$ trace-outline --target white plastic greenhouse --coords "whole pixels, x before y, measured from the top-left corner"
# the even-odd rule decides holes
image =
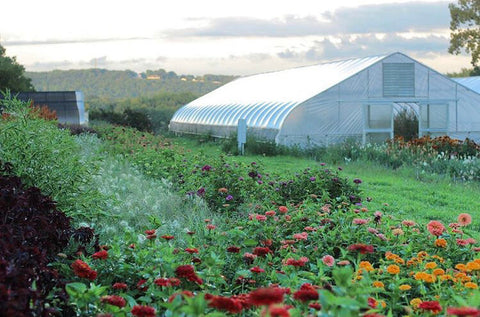
[[[455,138],[469,138],[480,142],[480,94],[401,53],[346,60],[255,75],[239,78],[195,100],[179,109],[174,115],[170,123],[170,130],[179,133],[206,134],[218,137],[227,137],[236,131],[239,119],[246,119],[248,133],[262,139],[273,140],[278,144],[289,145],[327,145],[351,138],[364,142],[379,142],[393,137],[395,112],[405,108],[414,111],[419,120],[419,135],[448,135]]]

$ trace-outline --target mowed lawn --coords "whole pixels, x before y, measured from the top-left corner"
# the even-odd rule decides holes
[[[341,175],[350,179],[358,178],[362,180],[360,187],[363,193],[363,197],[371,197],[372,201],[364,204],[370,209],[383,210],[402,219],[410,219],[416,221],[442,220],[446,225],[456,221],[458,214],[463,213],[470,213],[473,218],[473,222],[468,231],[480,239],[480,184],[454,181],[447,176],[426,174],[412,168],[402,168],[394,170],[369,162],[346,162],[342,164],[333,164],[326,162],[325,168],[335,169],[342,168]],[[301,171],[308,167],[320,166],[321,161],[281,155],[272,157],[257,155],[248,155],[244,156],[231,156],[227,158],[232,161],[249,163],[254,161],[261,164],[269,173],[281,173],[285,171]],[[211,156],[225,155],[221,150],[220,146],[215,143],[209,143],[199,144],[194,140],[183,138],[175,138],[174,143],[189,149],[193,152],[203,152]]]

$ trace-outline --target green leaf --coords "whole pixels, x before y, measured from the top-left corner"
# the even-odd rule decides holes
[[[76,296],[74,295],[85,293],[87,289],[87,287],[85,284],[78,282],[74,282],[76,283],[70,283],[66,285],[66,290],[69,295]]]

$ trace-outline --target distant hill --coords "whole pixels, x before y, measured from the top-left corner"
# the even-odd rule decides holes
[[[26,76],[31,78],[36,91],[80,90],[84,93],[86,100],[98,98],[119,99],[138,97],[150,97],[164,92],[173,93],[191,93],[198,96],[205,94],[236,78],[235,76],[213,75],[196,76],[190,75],[178,75],[174,72],[168,72],[162,69],[156,70],[149,70],[143,73],[137,73],[129,70],[119,71],[100,69],[84,69],[82,70],[57,70],[46,72],[26,72]]]

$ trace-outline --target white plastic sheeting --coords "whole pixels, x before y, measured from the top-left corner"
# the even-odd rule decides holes
[[[227,84],[210,93],[191,102],[177,111],[170,122],[170,129],[175,132],[203,134],[225,137],[236,131],[238,119],[245,119],[248,127],[248,133],[286,145],[325,145],[341,142],[350,138],[365,142],[377,142],[393,137],[394,116],[400,106],[414,109],[420,120],[419,129],[420,135],[440,135],[447,134],[453,137],[480,139],[480,95],[401,53],[393,54],[334,62],[244,77]]]

